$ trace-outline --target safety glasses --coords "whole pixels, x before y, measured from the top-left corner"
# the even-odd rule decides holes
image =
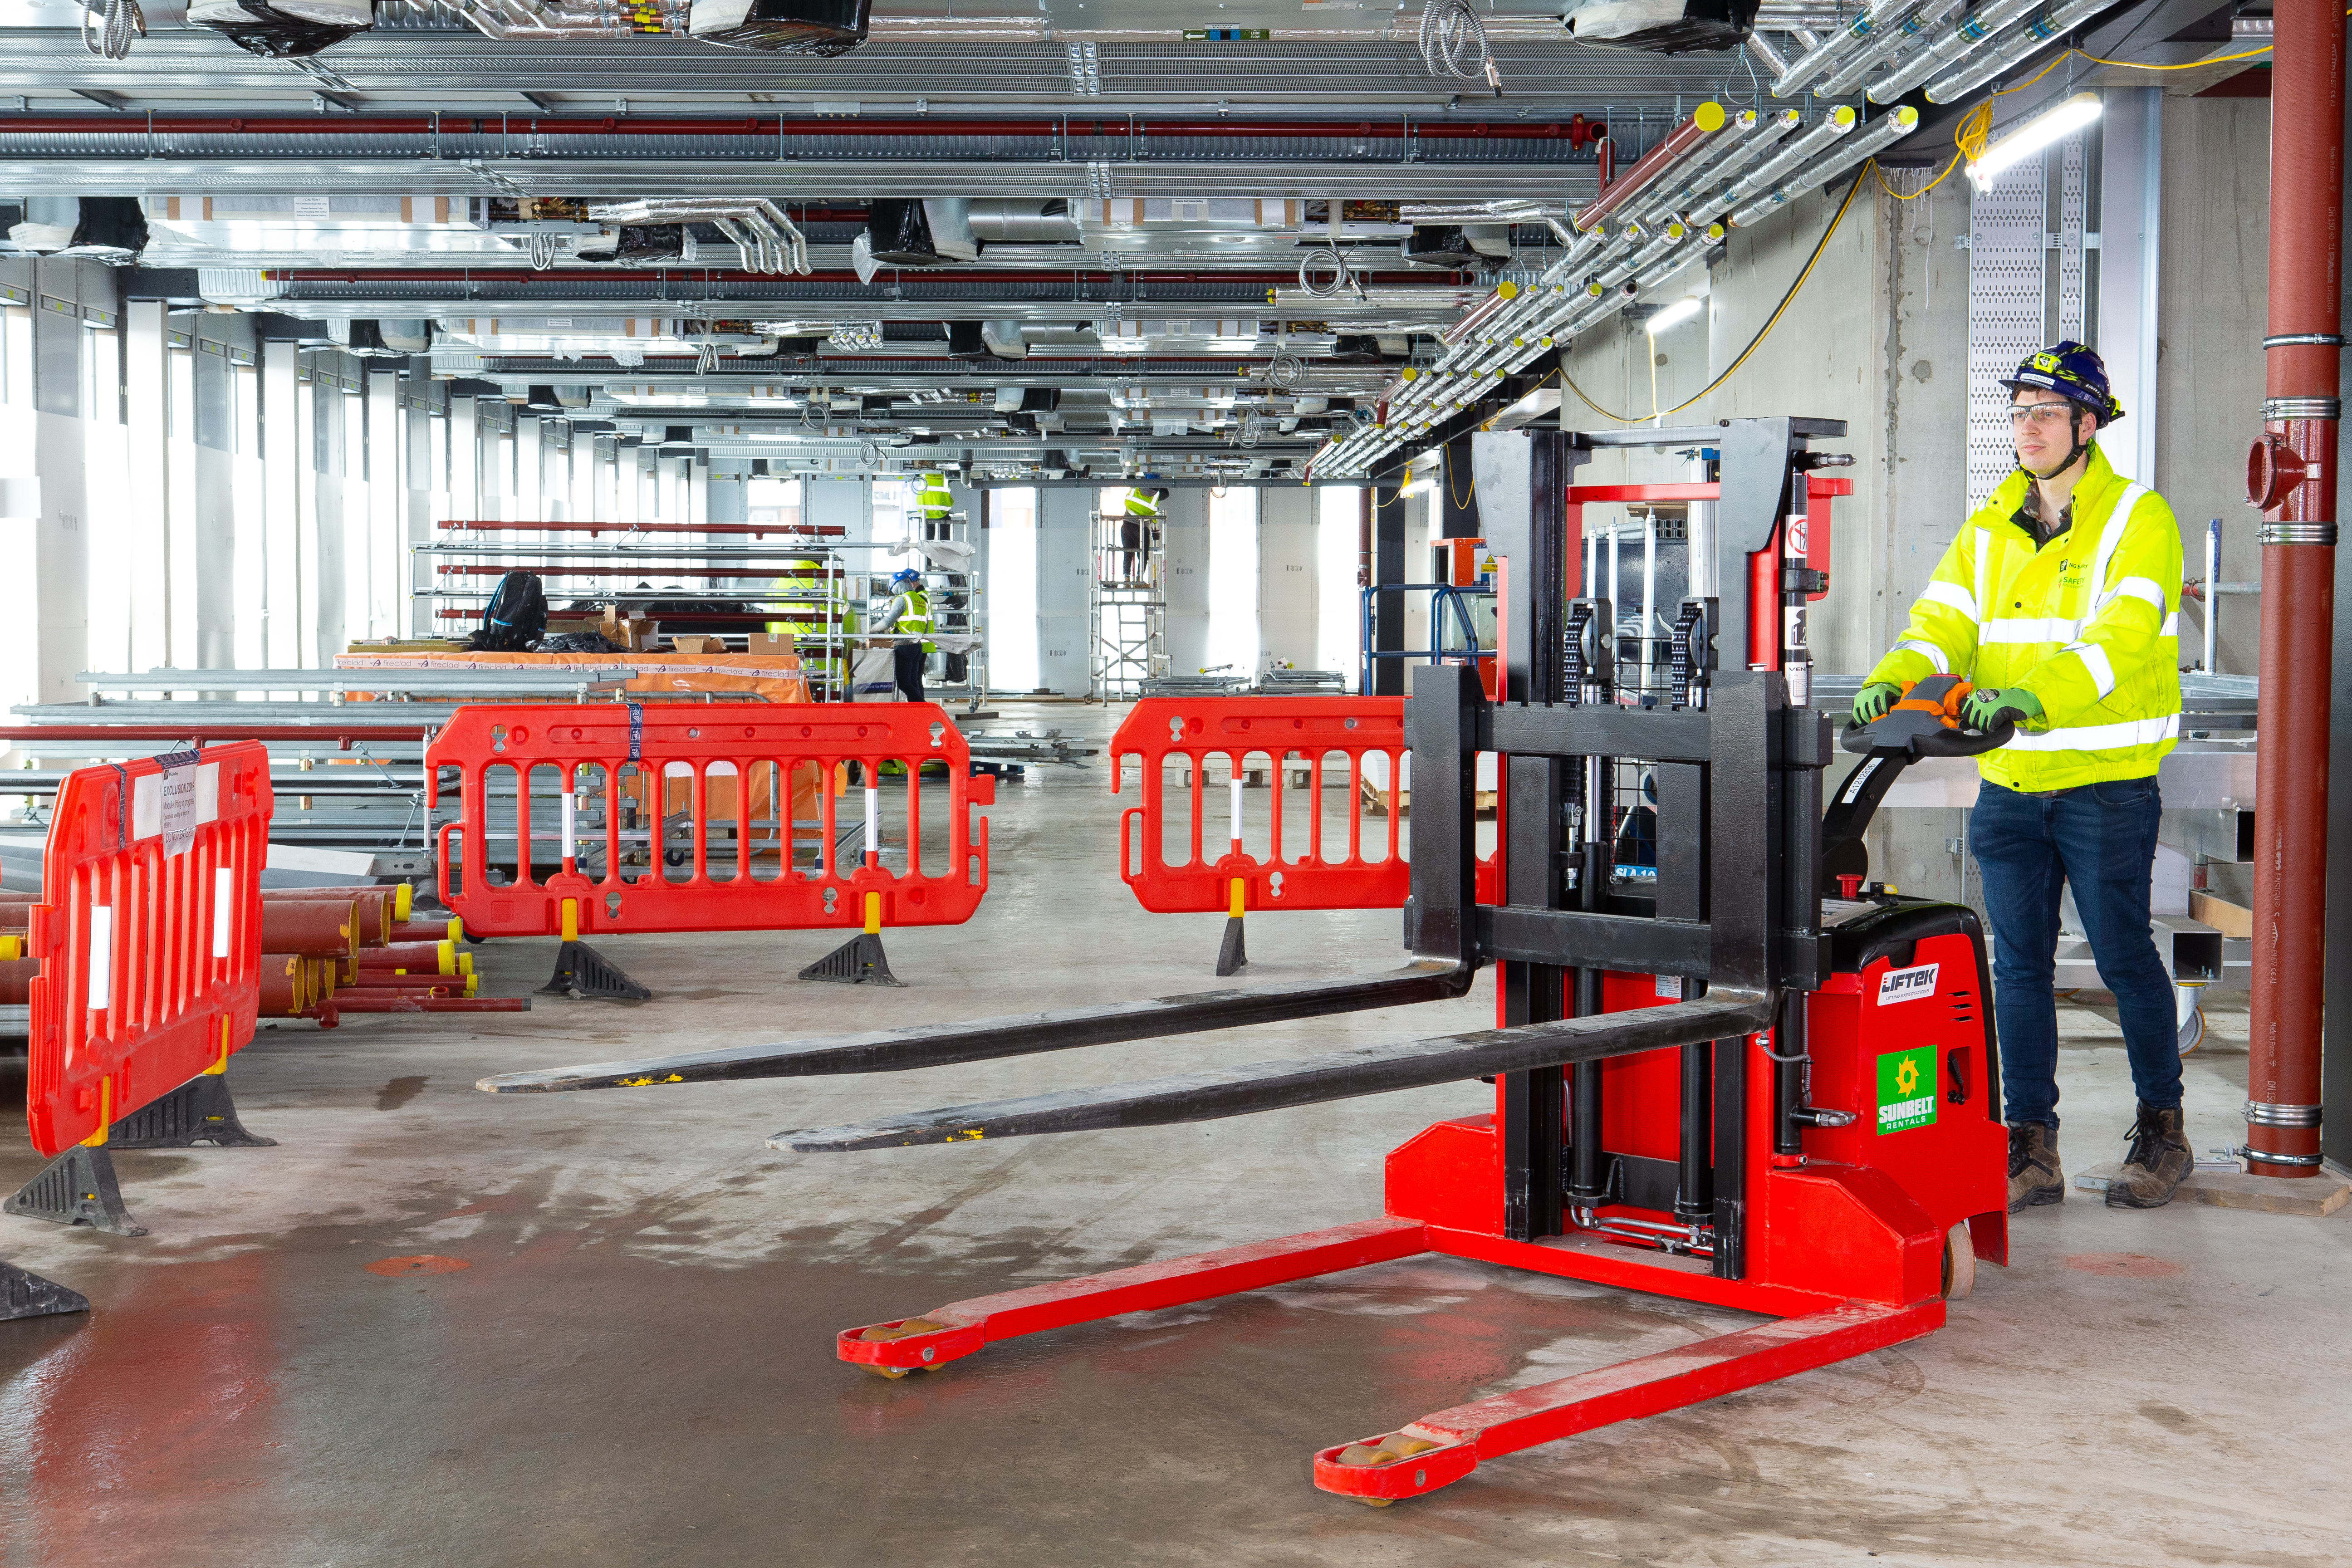
[[[2063,426],[2074,413],[2074,405],[2062,400],[2011,406],[2010,416],[2013,428],[2022,427],[2030,423],[2036,427],[2045,429]]]

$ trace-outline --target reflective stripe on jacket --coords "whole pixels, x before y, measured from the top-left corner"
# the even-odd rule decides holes
[[[2022,469],[2011,473],[1962,528],[1914,605],[1902,637],[1865,679],[1905,685],[1937,673],[1961,674],[1978,687],[2027,690],[2041,702],[2044,714],[2007,746],[1977,759],[1982,776],[2011,789],[2039,792],[2153,774],[2178,738],[2180,704],[2177,639],[2183,558],[2176,520],[2161,496],[2116,474],[2095,443],[2084,475],[2073,491],[2071,526],[2040,549],[2015,520],[2032,480]]]

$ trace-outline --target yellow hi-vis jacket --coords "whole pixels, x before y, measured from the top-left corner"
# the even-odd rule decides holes
[[[2084,474],[2072,493],[2072,525],[2039,549],[2017,518],[2032,480],[2021,468],[2010,475],[1963,527],[1913,607],[1902,640],[1873,668],[1866,679],[1906,684],[1934,674],[1960,674],[1978,687],[2028,690],[2042,705],[2044,715],[2003,747],[1977,758],[1983,777],[2014,791],[2044,792],[2153,774],[2178,738],[2180,703],[2176,636],[2183,558],[2175,517],[2161,496],[2116,474],[2095,443]]]

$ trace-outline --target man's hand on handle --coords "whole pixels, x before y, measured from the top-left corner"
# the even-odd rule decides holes
[[[1853,723],[1858,727],[1866,726],[1884,715],[1900,696],[1900,688],[1890,682],[1874,682],[1864,685],[1856,695],[1852,712]]]
[[[2041,702],[2028,689],[1978,689],[1965,700],[1962,709],[1963,722],[1970,728],[1980,731],[1990,730],[2005,714],[2012,717],[2015,723],[2021,726],[2042,716],[2043,710]]]

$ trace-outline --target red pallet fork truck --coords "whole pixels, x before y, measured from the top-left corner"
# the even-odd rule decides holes
[[[1976,1259],[2006,1260],[2005,1155],[1982,933],[1967,908],[1863,889],[1859,835],[1886,786],[1910,759],[1989,751],[2009,736],[1958,727],[1958,682],[1926,682],[1845,745],[1867,755],[1822,816],[1831,721],[1789,698],[1805,676],[1801,603],[1819,584],[1798,556],[1787,568],[1780,671],[1716,671],[1715,640],[1745,647],[1744,605],[1696,597],[1678,618],[1672,703],[1621,705],[1599,629],[1614,626],[1608,604],[1565,594],[1573,549],[1557,500],[1572,464],[1601,447],[1720,447],[1724,557],[1777,537],[1831,422],[1777,419],[1692,430],[1481,435],[1475,445],[1488,538],[1504,564],[1503,680],[1496,701],[1461,667],[1423,668],[1407,710],[1416,791],[1406,968],[1391,973],[484,1079],[504,1092],[914,1068],[1461,995],[1482,963],[1497,963],[1497,1028],[780,1134],[776,1146],[825,1152],[1195,1121],[1487,1076],[1495,1109],[1429,1127],[1388,1156],[1384,1215],[1353,1225],[971,1300],[840,1333],[837,1355],[888,1377],[942,1367],[995,1340],[1435,1252],[1770,1315],[1775,1321],[1677,1350],[1449,1409],[1315,1455],[1317,1485],[1377,1505],[1428,1493],[1501,1454],[1783,1377],[1932,1331],[1972,1282]],[[1475,903],[1474,767],[1481,750],[1504,759],[1503,903]],[[1618,875],[1620,759],[1645,763],[1656,798],[1655,879]],[[1853,881],[1843,899],[1821,896],[1825,854]]]

